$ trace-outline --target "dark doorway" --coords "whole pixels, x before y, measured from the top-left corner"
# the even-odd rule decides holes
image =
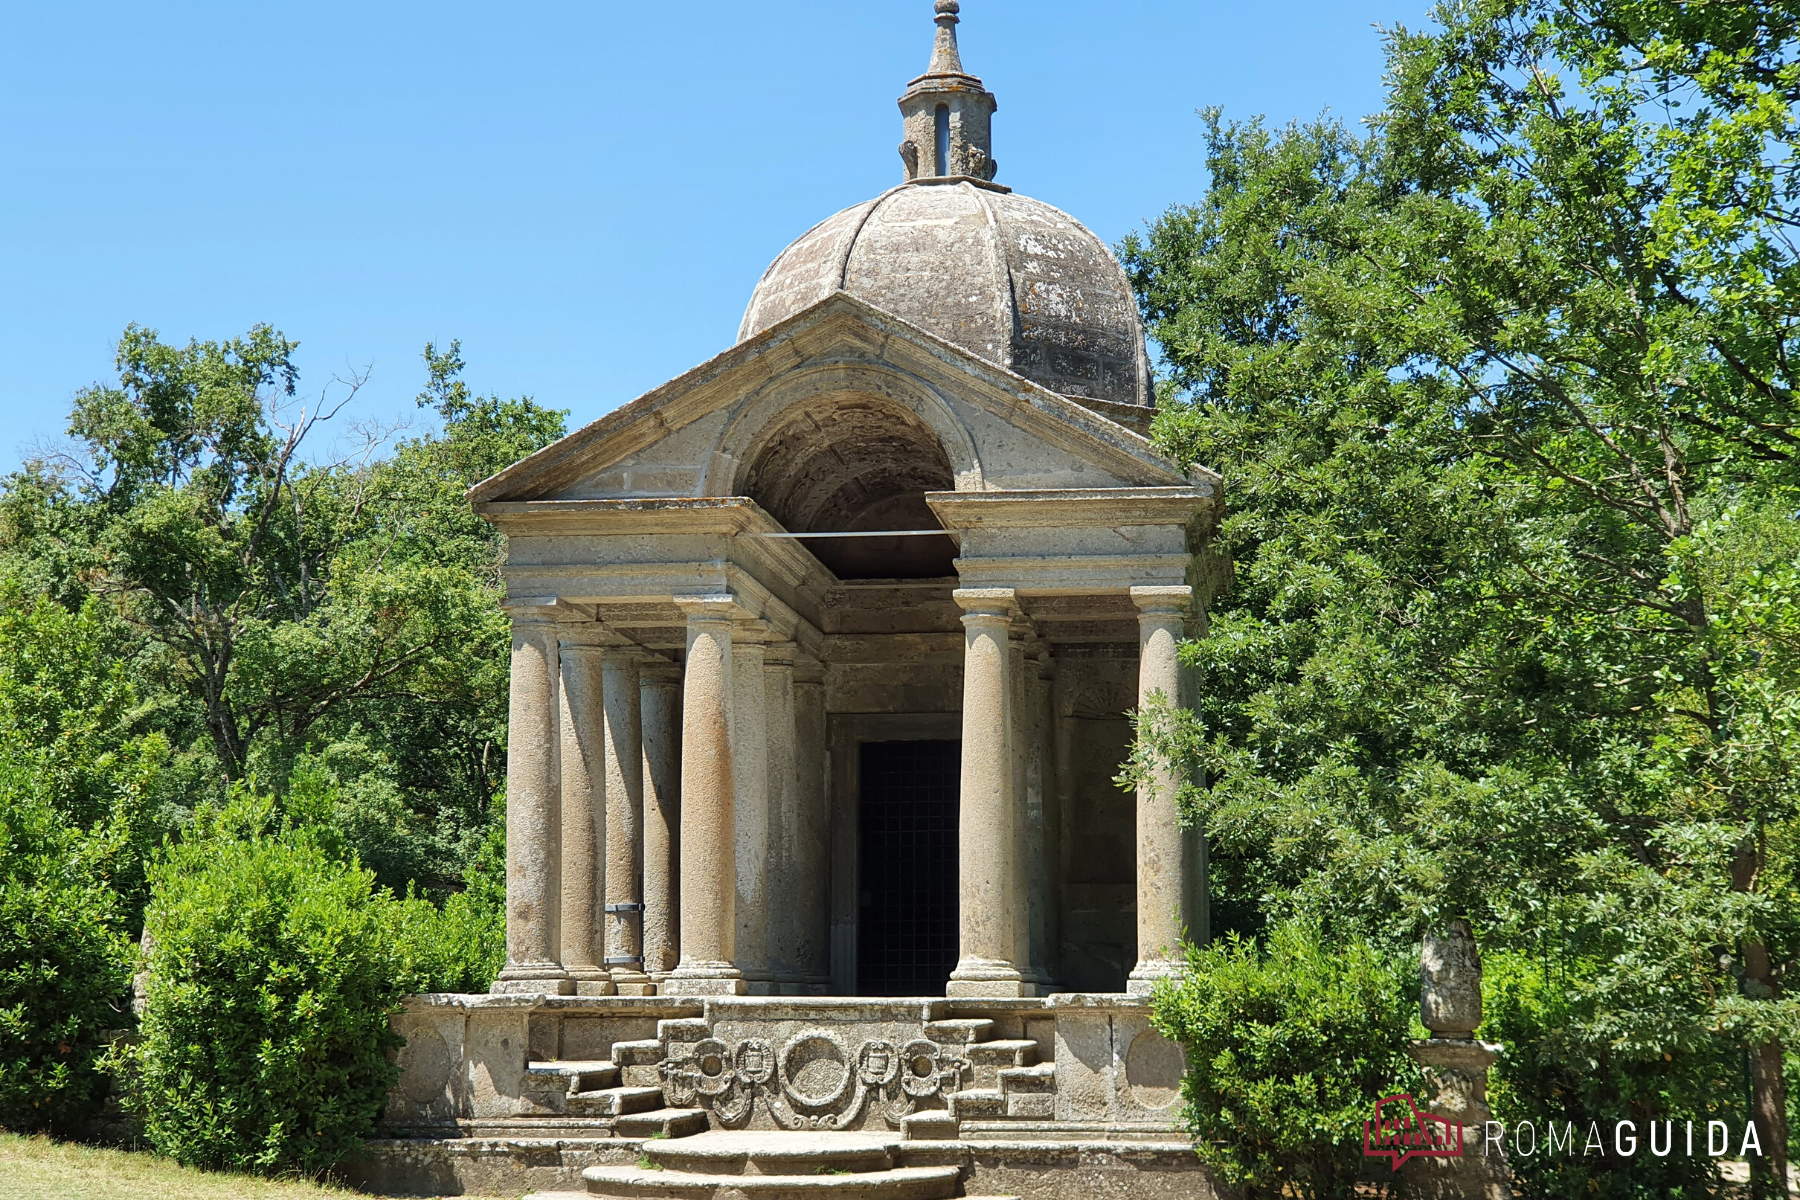
[[[941,996],[958,957],[958,822],[960,742],[947,740],[864,743],[859,747],[859,913],[857,947],[857,991],[859,995]]]

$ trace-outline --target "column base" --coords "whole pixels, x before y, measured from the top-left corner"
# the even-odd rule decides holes
[[[554,995],[576,995],[576,981],[570,978],[566,973],[554,976],[542,974],[520,976],[504,973],[489,987],[490,994],[505,995],[537,994]]]
[[[573,994],[581,996],[602,996],[615,994],[614,985],[610,977],[604,972],[591,972],[577,969],[570,972],[575,986]]]
[[[746,985],[741,972],[733,964],[701,962],[681,965],[660,984],[659,991],[661,995],[678,996],[743,995],[746,991]]]
[[[618,995],[641,996],[657,994],[657,984],[651,977],[636,969],[624,969],[616,967],[612,969],[612,982]]]
[[[1185,971],[1185,964],[1177,961],[1163,960],[1153,960],[1139,963],[1127,978],[1126,994],[1145,996],[1150,995],[1161,980],[1179,978]]]
[[[1024,978],[1018,970],[1004,961],[966,959],[952,972],[946,986],[946,997],[1021,997],[1033,995],[1032,983]]]

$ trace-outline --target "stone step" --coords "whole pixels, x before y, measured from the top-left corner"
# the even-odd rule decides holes
[[[612,1048],[612,1058],[620,1067],[637,1066],[654,1066],[660,1063],[663,1055],[662,1042],[655,1038],[649,1039],[614,1042]]]
[[[665,1169],[696,1174],[755,1176],[790,1176],[880,1172],[890,1170],[901,1141],[897,1136],[826,1132],[737,1132],[717,1131],[675,1141],[645,1143],[644,1157]]]
[[[557,1061],[532,1062],[528,1066],[528,1073],[534,1076],[563,1077],[567,1080],[566,1090],[571,1094],[594,1091],[618,1086],[620,1082],[620,1068],[612,1061]]]
[[[1034,1120],[1048,1120],[1054,1118],[1056,1111],[1056,1096],[1054,1092],[1043,1093],[1007,1094],[1005,1098],[1005,1116],[1010,1119]]]
[[[952,1200],[959,1191],[960,1166],[914,1167],[875,1172],[854,1172],[843,1174],[768,1175],[708,1174],[629,1167],[596,1166],[582,1171],[590,1200],[825,1200]]]
[[[661,1108],[619,1115],[613,1122],[614,1132],[621,1138],[678,1139],[704,1133],[709,1127],[709,1118],[702,1108]]]
[[[956,1018],[926,1022],[923,1028],[927,1037],[941,1044],[964,1045],[988,1041],[991,1037],[995,1026],[994,1020],[983,1018]]]
[[[959,1120],[978,1119],[1005,1115],[1005,1095],[997,1089],[968,1089],[954,1093],[950,1096],[950,1112]]]
[[[910,1141],[943,1140],[954,1140],[958,1137],[959,1125],[955,1117],[945,1110],[927,1110],[902,1117],[901,1122],[902,1137]]]
[[[998,1082],[1001,1091],[1009,1095],[1025,1093],[1054,1093],[1056,1086],[1056,1069],[1054,1063],[1048,1063],[1021,1067],[1004,1068],[998,1071]]]
[[[965,1052],[974,1066],[995,1065],[1003,1067],[1025,1067],[1035,1064],[1039,1043],[1029,1039],[996,1039],[968,1045]]]
[[[704,1018],[674,1018],[657,1021],[658,1040],[662,1042],[696,1042],[711,1036],[711,1027]]]
[[[665,1105],[661,1087],[613,1087],[605,1089],[573,1094],[568,1098],[567,1112],[577,1115],[602,1116],[618,1116],[655,1110]]]

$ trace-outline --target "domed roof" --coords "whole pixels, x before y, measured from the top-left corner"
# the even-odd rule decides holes
[[[787,248],[766,271],[752,297],[738,334],[741,342],[841,290],[1070,398],[1132,407],[1107,414],[1141,428],[1153,403],[1145,337],[1128,279],[1107,246],[1069,214],[994,184],[991,120],[998,102],[962,65],[956,34],[959,0],[935,0],[935,42],[927,72],[911,82],[899,100],[904,136],[899,148],[906,182],[888,193],[827,218]]]
[[[1107,246],[1071,216],[1049,205],[971,177],[919,178],[824,220],[787,248],[766,271],[751,299],[739,332],[741,342],[841,289],[984,358],[1066,396],[1140,406],[1152,404],[1143,329],[1127,277]]]

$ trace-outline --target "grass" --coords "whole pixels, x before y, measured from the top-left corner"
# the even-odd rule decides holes
[[[168,1200],[350,1200],[360,1194],[343,1188],[294,1181],[280,1181],[187,1168],[147,1152],[101,1148],[0,1132],[0,1200]]]

